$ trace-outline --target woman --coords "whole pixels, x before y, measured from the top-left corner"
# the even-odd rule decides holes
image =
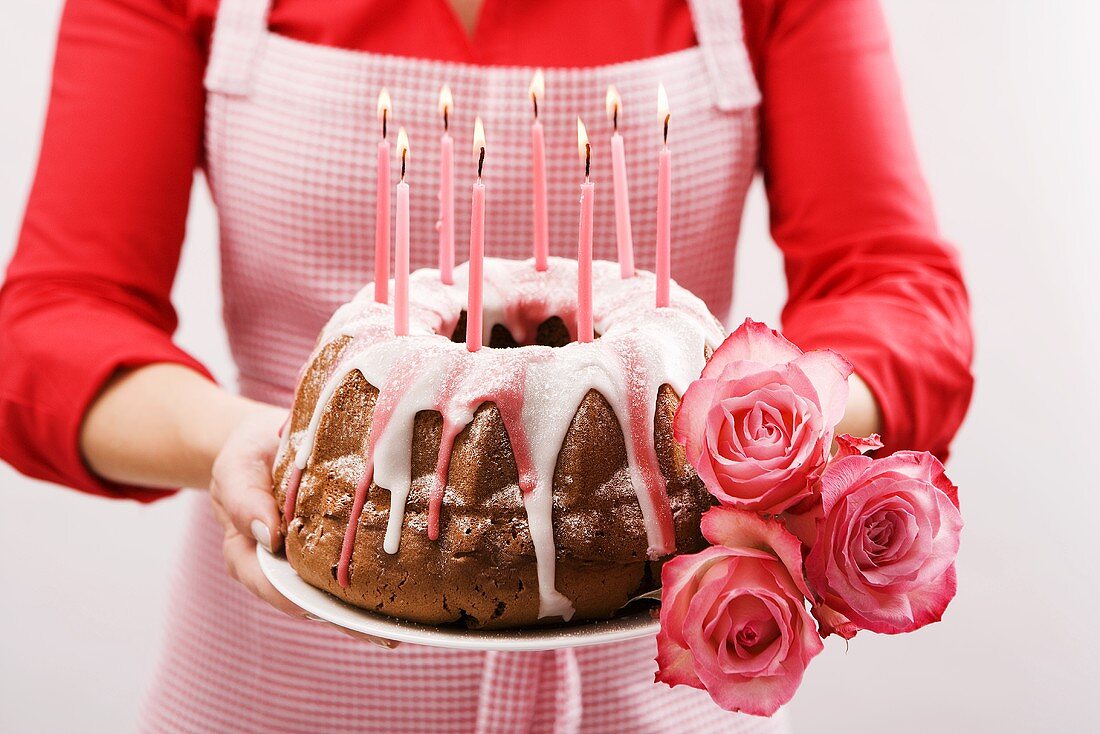
[[[153,501],[180,486],[210,487],[211,502],[197,505],[172,611],[167,650],[145,706],[143,731],[724,731],[781,731],[782,719],[754,720],[719,711],[700,692],[653,685],[653,640],[545,654],[485,654],[363,644],[312,620],[275,592],[256,567],[254,543],[279,548],[278,520],[270,492],[270,463],[298,369],[329,313],[368,280],[374,193],[370,160],[380,133],[373,116],[374,96],[386,85],[396,100],[395,121],[409,129],[415,153],[413,218],[414,268],[433,264],[432,144],[442,128],[434,102],[443,82],[456,90],[453,131],[464,138],[478,113],[488,128],[489,250],[496,256],[526,257],[530,244],[526,84],[535,67],[547,67],[548,94],[539,111],[550,134],[551,243],[554,254],[571,255],[578,175],[570,138],[577,113],[596,123],[608,83],[623,92],[638,263],[653,268],[652,159],[658,122],[650,110],[657,80],[671,90],[677,166],[673,276],[721,315],[728,312],[735,243],[745,191],[758,165],[767,181],[773,236],[785,255],[790,295],[783,317],[785,334],[804,348],[834,347],[851,359],[857,371],[844,430],[862,435],[880,429],[888,446],[945,452],[969,402],[971,345],[966,296],[954,251],[939,237],[913,153],[882,17],[874,0],[573,0],[520,4],[491,0],[332,0],[69,0],[62,26],[42,155],[19,244],[0,297],[0,428],[4,459],[28,474],[101,495]],[[220,214],[225,320],[240,374],[240,397],[215,385],[200,364],[171,343],[175,319],[170,300],[194,168],[203,167]],[[614,259],[613,223],[607,209],[597,214],[597,256]],[[595,179],[611,180],[597,142]]]

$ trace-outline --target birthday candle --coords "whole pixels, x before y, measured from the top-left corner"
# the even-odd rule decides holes
[[[466,333],[467,350],[477,352],[482,346],[483,320],[483,279],[485,188],[482,182],[482,176],[485,154],[485,135],[482,120],[478,117],[475,122],[473,149],[477,165],[477,177],[472,188],[468,295]]]
[[[539,101],[545,92],[545,82],[543,72],[539,69],[533,77],[529,90],[533,108],[533,121],[531,129],[532,164],[533,220],[533,238],[535,265],[538,271],[545,271],[548,266],[548,230],[547,187],[545,161],[545,146],[543,125],[539,118]]]
[[[453,99],[451,91],[447,85],[440,90],[439,106],[443,121],[444,130],[440,140],[441,157],[440,162],[439,187],[440,211],[438,227],[439,241],[439,266],[441,283],[453,285],[454,248],[454,141],[449,132],[450,113],[453,107]]]
[[[381,126],[382,136],[377,145],[375,270],[374,278],[375,300],[380,303],[388,303],[390,244],[390,150],[387,137],[389,117],[392,113],[392,102],[387,90],[383,89],[379,94],[377,110]]]
[[[409,289],[410,255],[410,188],[405,179],[406,164],[409,156],[409,139],[403,126],[399,131],[397,142],[397,150],[400,163],[400,179],[397,189],[397,212],[395,262],[395,285],[394,328],[396,336],[406,336],[409,330]]]
[[[614,192],[614,206],[619,264],[621,277],[625,279],[634,276],[634,260],[627,177],[625,161],[624,140],[618,129],[622,105],[621,97],[614,86],[608,86],[606,104],[608,116],[613,126],[613,133],[611,137],[611,152]]]
[[[580,219],[578,243],[578,297],[577,320],[577,341],[584,343],[593,341],[594,335],[592,304],[592,251],[593,229],[594,186],[590,179],[591,163],[591,148],[585,127],[579,117],[577,121],[578,147],[584,166],[584,178],[580,188]]]
[[[670,297],[670,263],[671,215],[671,155],[668,145],[668,132],[670,116],[670,109],[665,87],[661,83],[658,88],[658,112],[662,121],[663,141],[659,155],[656,254],[656,306],[661,307],[668,306]]]

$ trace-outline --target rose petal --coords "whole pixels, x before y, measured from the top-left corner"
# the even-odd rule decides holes
[[[694,466],[702,452],[703,436],[703,427],[712,403],[714,393],[720,383],[712,380],[696,380],[689,385],[682,398],[674,417],[673,426],[674,437],[685,449],[689,462]]]
[[[854,484],[860,480],[873,463],[871,458],[860,455],[855,455],[832,461],[821,476],[820,491],[823,512],[827,515],[831,513],[834,505]]]
[[[816,390],[821,411],[830,430],[836,426],[844,414],[849,392],[848,379],[853,371],[852,364],[832,350],[816,350],[805,353],[793,361],[792,366],[801,370],[809,379]]]
[[[802,550],[800,541],[789,532],[780,520],[766,520],[755,513],[724,507],[715,507],[708,510],[701,519],[701,529],[705,538],[717,547],[765,549],[773,553],[781,561],[799,590],[808,599],[811,595],[802,574]]]
[[[730,362],[747,361],[770,365],[784,364],[800,356],[803,352],[776,331],[769,328],[764,324],[748,319],[733,332],[714,353],[703,370],[702,377],[709,378],[717,376]]]
[[[694,671],[692,652],[672,641],[669,636],[659,632],[657,636],[657,655],[656,660],[658,667],[654,677],[655,682],[661,682],[670,686],[685,685],[696,688],[703,689],[703,684]]]
[[[822,638],[826,638],[832,634],[836,634],[846,640],[850,640],[855,637],[860,629],[842,614],[823,603],[812,605],[811,612],[819,624],[819,633]]]
[[[879,434],[872,434],[867,437],[854,437],[848,434],[843,434],[835,438],[839,448],[834,459],[844,458],[850,456],[866,454],[879,449],[883,447]]]

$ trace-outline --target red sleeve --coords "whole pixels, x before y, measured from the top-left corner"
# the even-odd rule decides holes
[[[746,33],[756,49],[757,72],[763,89],[763,166],[770,205],[772,235],[784,254],[790,295],[782,317],[786,335],[804,348],[830,347],[845,354],[872,389],[882,409],[887,451],[905,448],[931,451],[943,457],[964,416],[972,393],[972,344],[968,300],[956,251],[940,237],[911,140],[885,22],[876,0],[779,0],[765,13],[746,14]]]
[[[118,370],[159,362],[181,363],[208,374],[170,340],[177,320],[169,298],[181,248],[192,180],[201,149],[204,55],[182,11],[168,6],[168,0],[69,0],[62,19],[50,102],[37,175],[30,196],[18,245],[0,295],[0,458],[26,474],[98,494],[148,500],[166,495],[162,491],[104,483],[88,470],[79,451],[78,438],[83,415],[108,378]]]

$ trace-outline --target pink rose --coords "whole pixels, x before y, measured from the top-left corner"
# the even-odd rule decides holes
[[[687,458],[711,492],[722,504],[763,513],[779,513],[809,496],[829,457],[834,429],[844,413],[851,365],[839,355],[828,351],[804,352],[765,325],[748,319],[713,354],[699,378],[686,390],[674,421],[675,437],[685,446]]]
[[[726,710],[768,716],[793,697],[809,661],[824,648],[805,604],[809,592],[802,575],[801,543],[785,530],[781,522],[731,508],[714,507],[703,516],[701,525],[704,536],[715,545],[697,554],[677,556],[665,564],[662,572],[663,596],[658,647],[656,680],[672,686],[681,684],[707,690],[715,702]]]
[[[905,451],[877,460],[854,454],[832,462],[821,478],[822,519],[818,523],[817,537],[806,559],[807,578],[819,604],[815,611],[824,635],[835,632],[849,638],[859,629],[892,634],[908,632],[940,619],[956,590],[955,562],[963,520],[958,508],[957,488],[946,478],[942,464],[931,454]]]
[[[788,509],[783,515],[787,528],[807,546],[812,545],[816,539],[818,522],[823,518],[820,495],[816,493],[813,496]],[[872,452],[884,447],[878,434],[866,437],[853,437],[846,433],[836,437],[837,450],[832,458],[834,462],[844,457]],[[814,612],[820,624],[830,628],[834,627],[818,613],[824,611],[815,606]],[[854,631],[849,635],[834,629],[848,640],[854,635]],[[845,630],[854,629],[845,626]]]

